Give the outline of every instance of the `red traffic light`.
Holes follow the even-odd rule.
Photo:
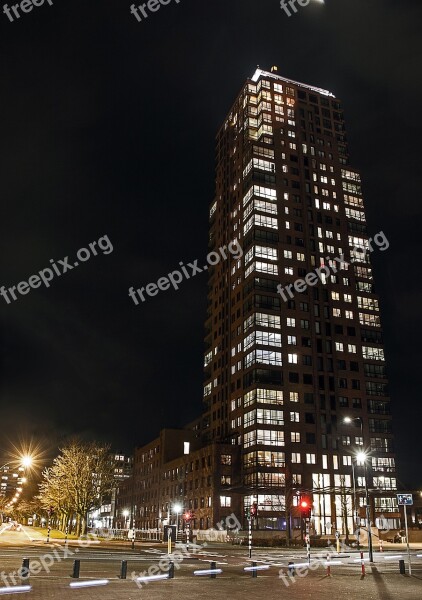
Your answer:
[[[311,499],[307,497],[303,497],[300,499],[299,506],[302,516],[302,517],[306,518],[310,518],[311,517],[312,505]]]
[[[183,519],[187,522],[188,522],[193,519],[194,515],[193,515],[192,511],[186,511],[183,515]]]
[[[257,517],[258,507],[256,502],[252,504],[250,508],[250,516],[253,517]]]

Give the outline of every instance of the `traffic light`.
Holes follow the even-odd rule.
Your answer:
[[[194,515],[192,511],[190,510],[189,510],[184,513],[183,512],[183,517],[184,521],[188,523],[189,522],[193,519]]]
[[[250,510],[250,514],[251,518],[257,518],[258,514],[258,507],[256,502],[255,502],[251,505]]]
[[[311,499],[308,497],[301,497],[299,505],[302,517],[302,518],[306,519],[310,519],[311,517],[312,506]]]

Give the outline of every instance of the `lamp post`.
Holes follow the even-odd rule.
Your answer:
[[[365,487],[366,520],[367,524],[368,540],[369,554],[369,558],[370,562],[373,562],[373,549],[372,536],[370,516],[369,493],[368,488],[367,465],[367,454],[364,452],[359,452],[356,456],[357,462],[364,465]],[[357,417],[353,418],[349,417],[345,417],[343,423],[350,424],[355,421],[359,421],[360,424],[361,436],[363,442],[363,417]]]
[[[178,538],[179,520],[179,514],[181,513],[182,509],[182,505],[179,503],[175,503],[173,506],[173,511],[175,512],[176,516],[176,543]]]
[[[354,514],[354,521],[355,531],[357,531],[357,550],[361,549],[360,548],[360,517],[359,520],[359,525],[358,522],[357,499],[356,494],[356,487],[355,466],[353,460],[351,461],[352,467],[353,490]]]
[[[370,512],[369,497],[367,477],[367,460],[366,462],[367,457],[364,453],[360,453],[357,457],[361,457],[358,459],[364,463],[365,483],[365,493],[366,511],[366,515],[368,536],[369,554],[369,558],[370,562],[373,562],[373,554],[372,535],[370,517]]]

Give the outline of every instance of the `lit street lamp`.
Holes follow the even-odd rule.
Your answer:
[[[367,454],[361,451],[356,454],[356,460],[358,464],[364,465],[365,487],[366,520],[367,525],[368,539],[369,555],[369,559],[372,564],[373,560],[373,553],[372,534],[370,516],[369,494],[368,489],[367,464]],[[356,418],[347,417],[343,418],[343,423],[350,424],[354,421],[359,421],[360,425],[362,442],[363,440],[363,417],[354,417]],[[354,491],[356,497],[356,487]],[[356,499],[355,500],[355,508],[356,506]],[[355,510],[355,516],[356,514],[356,508]]]
[[[182,511],[182,505],[179,503],[175,503],[173,506],[173,511],[175,512],[176,516],[176,542],[178,538],[179,520],[179,515]]]
[[[4,464],[0,468],[0,472],[6,467],[10,465],[19,465],[18,468],[19,471],[24,471],[32,465],[33,461],[32,457],[29,454],[21,455],[16,459],[13,459]],[[17,502],[22,491],[21,485],[27,481],[25,477],[18,477],[20,476],[14,472],[13,477],[16,478],[16,484],[20,486],[15,488],[16,492],[15,496],[6,506],[6,508],[10,508],[13,504]],[[3,515],[4,514],[0,513],[0,521],[3,522]]]
[[[125,518],[125,527],[127,527],[128,523],[129,512],[126,508],[122,513]]]
[[[28,455],[22,455],[24,456],[20,456],[18,461],[14,460],[11,460],[0,467],[0,471],[1,470],[5,467],[13,463],[18,463],[18,465],[26,468],[31,466],[33,461],[32,457]]]

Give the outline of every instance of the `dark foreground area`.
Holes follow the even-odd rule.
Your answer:
[[[258,578],[221,576],[214,580],[199,578],[195,579],[183,577],[167,581],[158,581],[149,583],[140,588],[132,581],[111,581],[106,585],[72,589],[68,582],[44,579],[38,579],[34,581],[31,591],[23,595],[29,599],[59,598],[63,600],[70,598],[77,598],[83,600],[111,600],[117,598],[128,599],[145,597],[151,600],[170,600],[184,598],[211,600],[219,600],[223,598],[246,598],[253,595],[268,600],[283,598],[330,600],[343,597],[349,600],[360,600],[364,597],[369,600],[394,600],[399,598],[405,600],[420,600],[422,596],[422,578],[393,575],[378,575],[376,568],[362,580],[354,575],[337,575],[330,578],[317,573],[311,573],[303,578],[298,578],[287,587],[281,579],[263,575]]]

